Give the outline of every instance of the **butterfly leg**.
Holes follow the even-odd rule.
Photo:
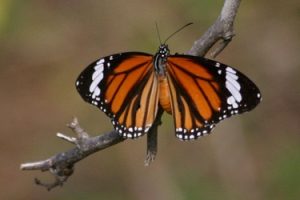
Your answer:
[[[157,136],[158,126],[161,125],[161,117],[164,111],[163,110],[161,107],[159,107],[158,112],[156,119],[155,119],[153,124],[147,135],[147,153],[146,158],[144,162],[145,166],[149,166],[151,162],[153,162],[155,159],[157,152]]]

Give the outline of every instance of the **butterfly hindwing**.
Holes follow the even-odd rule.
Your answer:
[[[168,57],[167,70],[167,76],[171,97],[172,113],[174,117],[176,136],[183,140],[196,139],[197,137],[209,134],[214,127],[216,123],[235,114],[239,114],[252,109],[260,102],[261,98],[259,90],[253,82],[239,71],[218,62],[200,57],[183,55],[176,55]]]
[[[158,89],[158,82],[153,71],[152,55],[136,52],[129,52],[127,53],[117,54],[101,58],[89,65],[79,76],[76,82],[76,88],[84,100],[98,107],[110,117],[115,128],[123,137],[134,138],[142,135],[148,131],[152,124],[156,116],[159,96]]]

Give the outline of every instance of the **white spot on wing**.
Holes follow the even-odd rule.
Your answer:
[[[231,68],[232,67],[228,67],[227,66],[226,71],[230,72],[234,74],[236,74],[236,71]]]
[[[99,64],[103,64],[104,63],[104,59],[100,59],[96,64],[98,65]]]
[[[104,70],[104,64],[105,60],[104,59],[100,59],[96,64],[96,66],[94,68],[95,71],[94,72],[92,75],[92,82],[89,88],[89,90],[92,94],[92,98],[95,99],[100,95],[101,91],[99,87],[98,86],[99,84],[102,80],[104,76],[103,72]]]
[[[196,137],[194,135],[190,135],[189,138],[190,139],[194,139]]]
[[[228,81],[226,81],[226,87],[230,92],[236,101],[239,102],[242,100],[242,97],[238,89],[234,87],[232,83]]]
[[[101,92],[99,87],[96,87],[92,95],[92,98],[95,99],[96,99],[96,96],[100,95],[100,91]]]
[[[103,65],[102,67],[95,71],[92,75],[92,80],[96,80],[94,79],[101,75],[103,76]]]
[[[90,93],[91,92],[94,92],[96,88],[100,82],[103,78],[103,74],[100,75],[94,80],[93,81],[89,88]]]
[[[238,76],[236,75],[236,71],[230,67],[227,67],[226,70],[226,74],[225,79],[226,77],[226,84],[225,82],[226,87],[230,93],[232,95],[227,98],[227,104],[229,104],[228,108],[228,110],[231,105],[234,109],[239,107],[238,103],[242,101],[242,96],[240,92],[241,86],[238,81]]]
[[[238,76],[236,74],[232,73],[231,73],[227,71],[226,75],[230,76],[232,79],[237,80],[238,78]]]
[[[233,108],[237,108],[238,106],[238,105],[235,100],[233,96],[231,96],[227,98],[227,104],[231,105]]]
[[[239,89],[240,91],[241,87],[237,80],[237,76],[233,77],[230,75],[234,75],[230,73],[226,73],[226,82],[230,82],[238,91]]]

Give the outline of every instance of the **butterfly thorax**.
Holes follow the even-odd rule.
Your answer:
[[[155,69],[156,74],[161,76],[165,76],[166,68],[167,59],[170,53],[170,52],[167,45],[163,44],[161,44],[158,51],[155,55],[153,60],[153,64]]]

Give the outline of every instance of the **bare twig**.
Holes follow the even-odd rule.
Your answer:
[[[48,171],[55,176],[55,180],[53,183],[44,183],[37,179],[35,179],[35,183],[45,187],[49,190],[55,187],[60,186],[73,174],[75,163],[98,151],[114,145],[125,140],[115,131],[112,131],[102,135],[94,137],[90,137],[80,126],[78,121],[75,117],[72,122],[68,126],[73,132],[77,134],[77,137],[71,137],[61,133],[57,133],[58,137],[71,143],[76,145],[76,147],[65,152],[57,154],[45,160],[21,164],[20,169],[23,170],[35,170]],[[197,40],[187,54],[201,56],[205,55],[212,47],[215,44],[220,40],[222,41],[212,52],[212,57],[217,56],[229,43],[234,35],[233,27],[233,23],[241,0],[225,0],[221,13],[215,22],[204,34],[201,38]],[[145,161],[145,165],[149,165],[155,158],[157,150],[157,130],[160,123],[162,112],[160,111],[147,137],[148,141],[147,156]]]
[[[55,181],[52,183],[42,183],[39,179],[35,179],[35,183],[39,185],[43,186],[50,190],[55,187],[63,184],[74,171],[73,167],[75,163],[79,161],[93,153],[111,146],[125,140],[115,131],[112,131],[108,133],[99,136],[93,137],[89,137],[87,133],[80,127],[78,120],[75,117],[72,122],[67,126],[74,132],[79,136],[76,138],[67,136],[61,133],[58,133],[57,136],[72,143],[76,145],[76,147],[65,152],[57,154],[45,160],[34,162],[21,164],[20,169],[23,170],[35,170],[48,171],[55,176]]]
[[[193,46],[192,47],[187,53],[188,54],[198,56],[204,56],[209,50],[215,44],[220,40],[224,40],[220,44],[212,53],[211,57],[216,57],[228,44],[231,40],[234,35],[233,25],[239,6],[241,0],[225,0],[224,3],[221,13],[217,19],[211,27],[206,31],[202,37],[195,41]]]

